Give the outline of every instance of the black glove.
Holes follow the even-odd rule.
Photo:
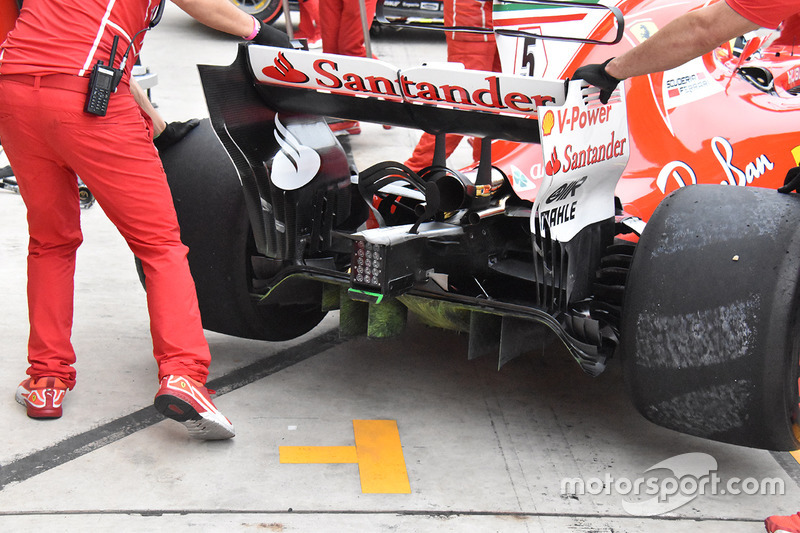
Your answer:
[[[163,131],[153,140],[154,144],[159,151],[161,151],[175,144],[181,140],[194,128],[199,124],[200,120],[198,119],[192,119],[185,122],[174,122],[168,123]]]
[[[610,58],[601,64],[591,64],[582,66],[575,71],[573,78],[578,79],[583,79],[592,85],[601,89],[600,96],[601,103],[606,104],[614,90],[622,80],[616,78],[608,74],[605,69],[606,65],[614,58]]]
[[[793,167],[788,171],[784,181],[784,185],[776,190],[779,192],[787,194],[792,192],[799,191],[800,185],[800,167]]]
[[[290,40],[287,34],[261,21],[260,29],[251,42],[255,44],[278,47],[289,48],[293,48]]]

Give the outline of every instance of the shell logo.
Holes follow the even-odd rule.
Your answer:
[[[553,127],[555,123],[554,114],[550,109],[545,114],[542,120],[541,124],[542,128],[542,132],[545,137],[551,134]]]

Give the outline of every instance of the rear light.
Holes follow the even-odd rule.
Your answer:
[[[352,284],[380,290],[384,280],[386,251],[386,247],[383,245],[374,244],[359,240],[354,242],[354,246],[351,270],[351,280]]]

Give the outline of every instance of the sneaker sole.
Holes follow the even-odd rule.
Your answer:
[[[213,414],[204,415],[197,412],[191,404],[175,396],[163,394],[156,397],[154,401],[154,406],[159,413],[184,425],[187,429],[191,438],[206,440],[222,440],[234,437],[235,433],[232,426],[220,420],[216,420]]]
[[[32,413],[30,409],[27,409],[27,417],[34,419],[56,419],[61,418],[63,413],[59,410],[37,410]]]
[[[22,387],[18,387],[18,388],[15,394],[15,399],[19,404],[24,406],[27,407],[27,403],[22,395],[22,390],[24,390]]]

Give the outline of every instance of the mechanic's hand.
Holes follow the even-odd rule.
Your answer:
[[[185,122],[172,122],[167,124],[165,128],[154,140],[154,144],[159,151],[161,151],[175,144],[181,140],[193,129],[200,123],[200,119],[192,119]]]
[[[783,193],[800,192],[800,167],[795,167],[788,170],[783,186],[777,189],[778,193]]]
[[[260,29],[251,42],[261,45],[288,48],[293,48],[290,40],[287,34],[263,22],[260,22]]]
[[[614,90],[622,80],[616,78],[607,73],[605,66],[614,58],[610,58],[601,64],[591,64],[580,67],[574,73],[573,78],[578,79],[583,79],[592,85],[601,89],[600,96],[601,103],[606,104]]]

